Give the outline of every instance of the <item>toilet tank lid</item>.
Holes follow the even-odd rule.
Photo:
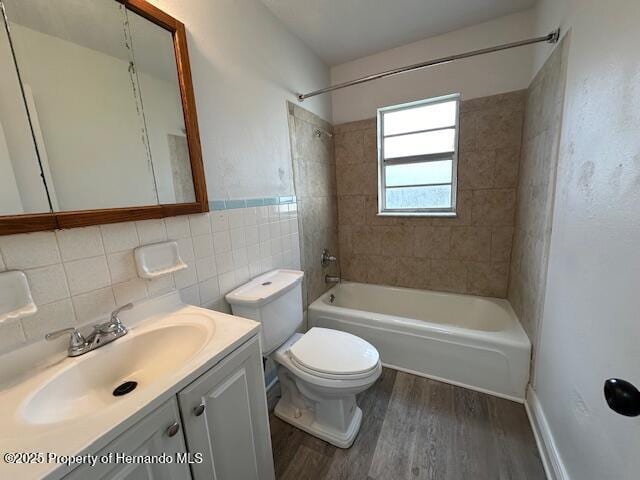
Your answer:
[[[282,295],[296,286],[301,283],[304,273],[303,271],[279,269],[268,272],[253,279],[247,283],[237,288],[225,296],[228,303],[232,305],[246,305],[259,306],[267,303]]]

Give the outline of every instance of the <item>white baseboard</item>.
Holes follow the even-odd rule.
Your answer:
[[[546,417],[534,389],[529,386],[527,392],[525,403],[525,407],[535,438],[545,471],[548,480],[571,480],[563,463],[552,435]]]

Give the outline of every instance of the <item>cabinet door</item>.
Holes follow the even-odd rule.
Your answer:
[[[119,436],[96,454],[98,457],[112,454],[112,460],[108,463],[98,462],[93,468],[89,465],[83,465],[73,470],[64,480],[108,479],[129,480],[187,480],[191,478],[188,462],[177,462],[177,454],[186,455],[186,448],[181,426],[176,433],[175,428],[169,432],[169,427],[177,421],[180,426],[180,417],[175,397],[145,417],[141,421]],[[173,463],[128,463],[115,461],[118,454],[122,454],[134,456],[152,456],[159,457],[164,455],[172,457]]]
[[[178,395],[189,452],[203,454],[203,463],[191,465],[195,480],[274,480],[274,471],[262,361],[258,338],[256,337],[246,343],[215,367],[196,380]]]

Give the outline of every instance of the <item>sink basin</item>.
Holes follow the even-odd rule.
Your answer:
[[[68,367],[63,369],[32,393],[22,404],[21,415],[26,422],[34,424],[51,424],[85,416],[133,397],[158,380],[180,370],[191,358],[199,352],[208,341],[211,335],[211,328],[202,323],[188,323],[183,318],[180,324],[163,326],[142,331],[134,331],[108,345],[70,361]],[[113,389],[128,381],[137,382],[137,388],[122,396],[114,396]]]

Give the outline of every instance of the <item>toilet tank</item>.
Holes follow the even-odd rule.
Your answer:
[[[224,296],[231,306],[233,314],[239,316],[261,322],[261,344],[263,355],[268,355],[286,341],[298,328],[301,324],[303,319],[302,292],[301,284],[304,275],[302,271],[280,269],[269,272],[253,279]]]

